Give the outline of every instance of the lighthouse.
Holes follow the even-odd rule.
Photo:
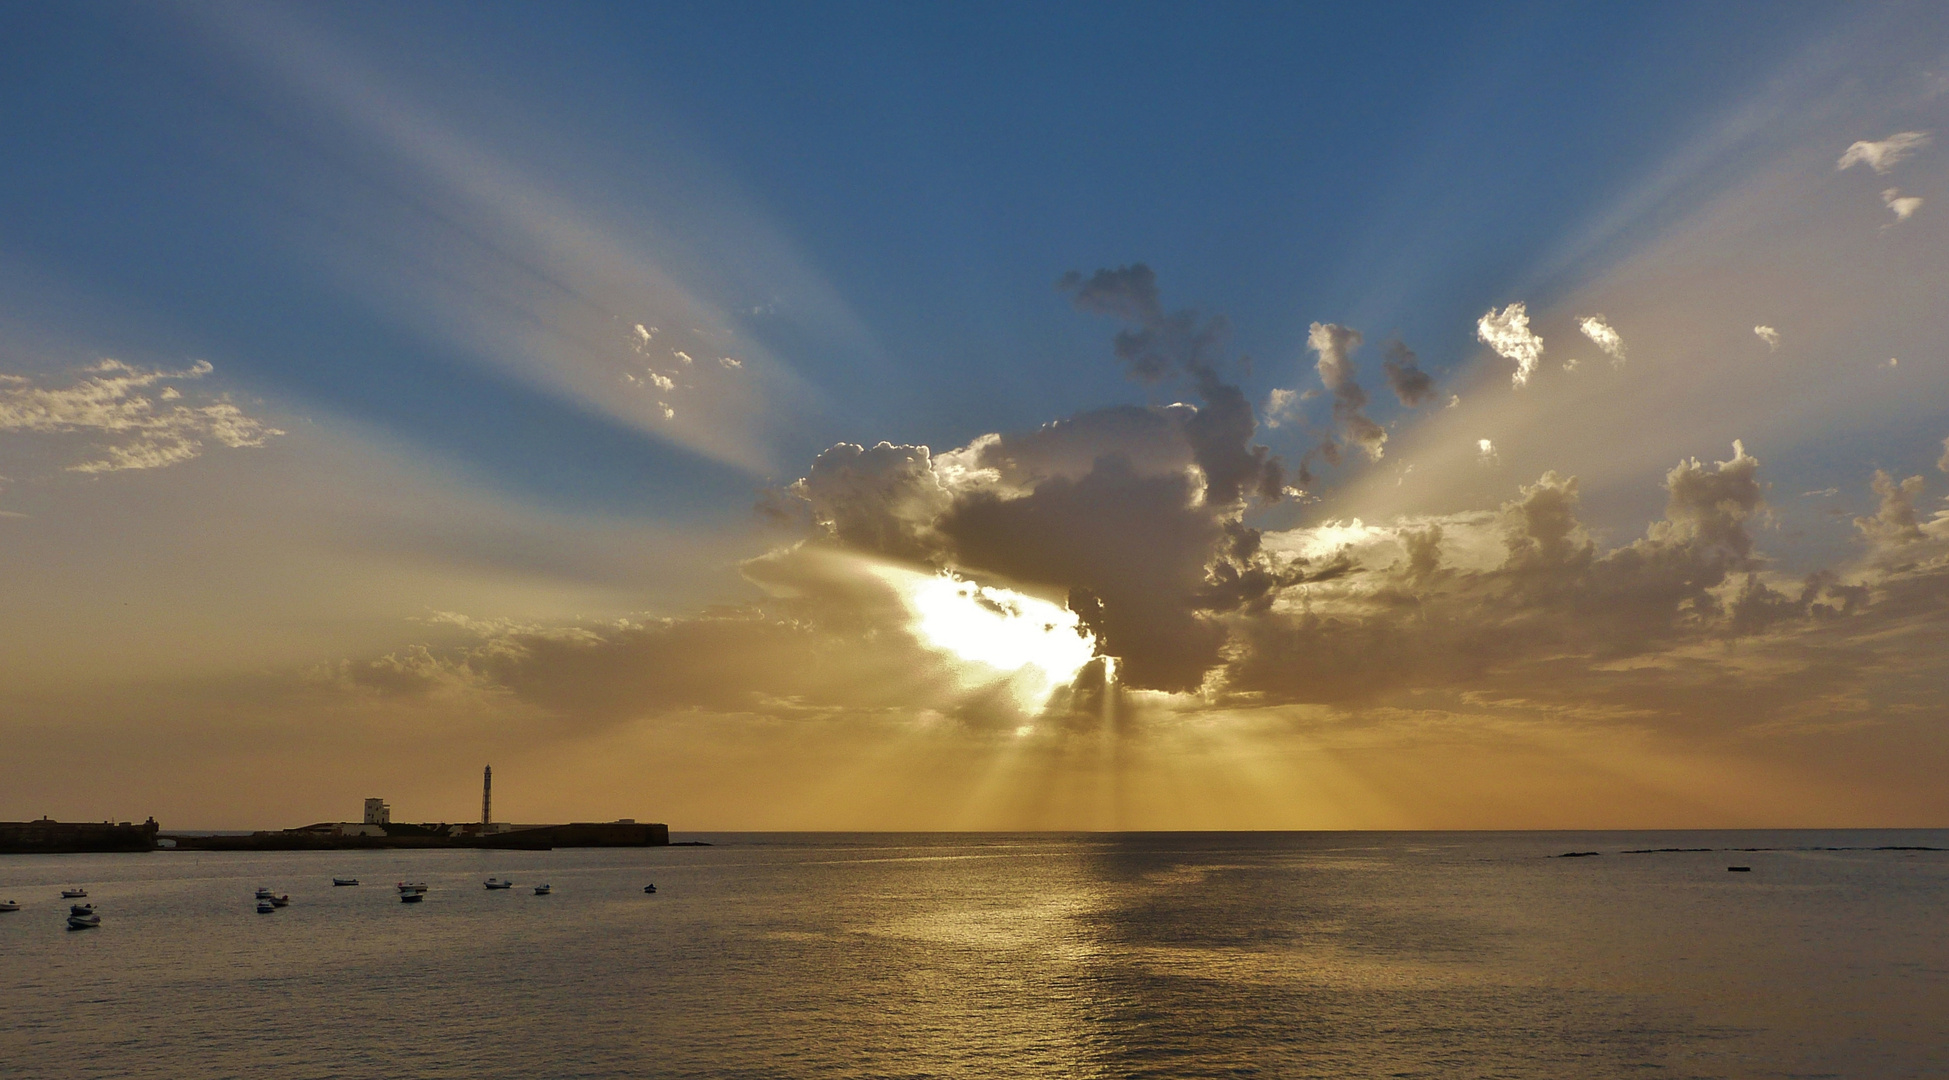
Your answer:
[[[481,816],[481,830],[483,834],[492,831],[491,798],[492,772],[491,764],[484,768],[482,805]]]

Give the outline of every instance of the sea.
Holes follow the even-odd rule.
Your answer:
[[[1910,831],[1577,833],[760,834],[679,835],[711,846],[506,852],[481,850],[0,856],[0,896],[22,906],[0,917],[0,1076],[12,1078],[1235,1077],[1949,1077],[1949,830]],[[85,887],[102,917],[99,929],[68,931],[62,887]],[[251,895],[260,886],[291,896],[289,907],[259,915]],[[398,880],[427,883],[424,903],[400,903]],[[512,878],[514,890],[486,891],[487,876]]]

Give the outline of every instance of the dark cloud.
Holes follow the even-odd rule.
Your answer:
[[[1402,405],[1413,408],[1436,397],[1433,377],[1419,368],[1417,355],[1398,339],[1389,341],[1385,347],[1387,356],[1383,363],[1383,369],[1390,387]]]
[[[1333,414],[1340,431],[1348,442],[1361,448],[1371,460],[1378,460],[1383,454],[1387,435],[1382,427],[1364,414],[1369,398],[1355,378],[1355,368],[1350,354],[1362,344],[1362,335],[1356,330],[1331,323],[1323,324],[1315,322],[1309,328],[1308,345],[1317,355],[1316,366],[1323,384],[1333,398]]]

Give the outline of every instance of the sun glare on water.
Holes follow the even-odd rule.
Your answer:
[[[1055,687],[1069,683],[1093,656],[1095,643],[1073,612],[1052,603],[1005,588],[983,586],[948,573],[929,575],[884,567],[881,575],[897,586],[911,616],[910,629],[922,643],[955,658],[967,685],[985,685],[1006,677],[1018,702],[1026,709],[1040,708]]]

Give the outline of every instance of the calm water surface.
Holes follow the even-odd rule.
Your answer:
[[[1888,846],[1949,848],[1949,831],[1616,834],[724,835],[707,848],[514,852],[179,853],[0,857],[0,896],[24,907],[0,918],[0,1077],[1615,1077],[1949,1077],[1949,852],[1869,849]],[[104,918],[99,930],[66,932],[60,887],[85,884]],[[293,896],[290,908],[258,916],[250,896],[259,884]],[[423,905],[402,905],[390,883],[406,877],[432,886]],[[1780,850],[1626,854],[1648,847]],[[513,877],[515,891],[484,891],[487,875]],[[332,875],[358,875],[363,887],[332,888]]]

